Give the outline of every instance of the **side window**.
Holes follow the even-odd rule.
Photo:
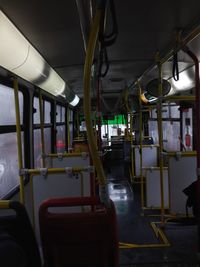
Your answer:
[[[57,153],[63,153],[65,152],[66,144],[66,133],[65,128],[66,130],[65,123],[65,116],[66,118],[65,111],[65,107],[64,107],[60,105],[56,105],[56,145]]]
[[[71,147],[72,147],[73,139],[73,133],[74,135],[73,130],[73,110],[71,109],[69,109],[69,142],[68,146]]]
[[[181,143],[180,142],[180,137],[181,133],[180,128],[180,113],[179,106],[174,103],[169,104],[171,105],[164,104],[162,108],[162,117],[163,137],[163,144],[164,150],[169,151],[179,151]],[[158,144],[159,140],[158,134],[157,113],[156,109],[152,109],[150,113],[150,118],[148,124],[149,135],[153,138],[154,144]]]
[[[40,115],[39,103],[39,99],[38,97],[34,97],[33,103],[35,111],[33,116],[34,130],[34,167],[37,168],[42,167],[42,146],[41,142]],[[43,100],[44,120],[44,134],[45,150],[45,154],[49,154],[51,151],[51,130],[52,126],[51,121],[51,104],[48,100]]]
[[[0,110],[1,108],[0,117],[0,176],[0,198],[3,198],[14,190],[19,184],[18,158],[17,145],[16,124],[15,111],[14,90],[11,88],[0,84]],[[19,91],[20,118],[21,126],[23,126],[23,112],[24,100],[22,92]],[[24,134],[22,131],[22,145],[24,148]]]

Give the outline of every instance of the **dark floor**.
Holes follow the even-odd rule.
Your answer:
[[[159,221],[159,217],[153,217],[147,216],[147,212],[145,212],[145,216],[141,216],[142,212],[140,208],[140,197],[138,185],[136,185],[132,188],[124,175],[123,165],[116,161],[115,163],[109,165],[109,171],[108,175],[109,185],[109,191],[111,199],[114,201],[117,213],[120,242],[138,244],[159,244],[162,242],[155,235],[149,224],[152,221]],[[170,267],[186,266],[189,267],[199,266],[197,263],[197,227],[194,225],[187,225],[175,222],[165,224],[164,230],[163,230],[171,245],[170,247],[156,248],[144,248],[120,249],[120,266],[133,267],[141,266]]]

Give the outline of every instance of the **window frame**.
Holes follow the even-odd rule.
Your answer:
[[[45,111],[45,102],[49,102],[50,104],[50,121],[49,123],[45,123],[45,114],[44,115],[44,129],[49,128],[50,128],[51,147],[50,152],[54,152],[54,114],[54,99],[53,95],[52,98],[44,93],[42,89],[41,91],[42,99],[44,109],[44,113]],[[39,100],[39,93],[37,89],[34,92],[32,100],[32,106],[33,110],[32,115],[32,128],[33,144],[34,147],[34,130],[38,130],[42,128],[41,127],[40,123],[34,123],[34,115],[36,111],[35,112],[34,103],[34,98],[38,98],[38,102]],[[33,151],[33,166],[35,166],[35,159],[34,148]]]

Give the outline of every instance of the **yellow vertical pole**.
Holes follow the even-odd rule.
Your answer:
[[[162,117],[162,97],[163,93],[162,76],[162,65],[159,58],[159,54],[157,54],[156,57],[157,64],[158,68],[159,76],[159,82],[158,89],[159,95],[157,107],[157,116],[158,126],[159,144],[159,158],[160,176],[160,181],[161,207],[161,222],[164,223],[164,212],[165,214],[164,205],[164,174],[163,169],[164,165],[163,158],[163,136]]]
[[[18,165],[20,171],[23,167],[22,149],[21,134],[20,116],[20,112],[19,101],[18,91],[19,91],[17,78],[14,78],[13,84],[14,88],[15,107],[16,121],[17,142],[18,154]],[[20,184],[20,201],[23,205],[24,203],[24,182],[23,175],[21,175],[19,176]]]
[[[143,137],[143,129],[142,112],[142,105],[140,95],[141,97],[141,87],[139,81],[137,81],[138,86],[139,90],[139,138],[140,160],[140,172],[141,188],[141,206],[143,209],[144,205],[144,182],[142,170],[143,164],[143,143],[142,145]]]
[[[45,147],[44,132],[44,114],[43,101],[41,92],[40,90],[39,97],[39,101],[40,117],[40,122],[41,136],[41,140],[42,152],[41,150],[42,156],[42,167],[45,167]]]
[[[10,200],[1,200],[0,203],[0,209],[9,209],[10,207]]]

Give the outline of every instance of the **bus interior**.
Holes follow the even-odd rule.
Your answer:
[[[99,0],[42,1],[36,0],[0,0],[0,221],[0,266],[5,267],[142,267],[195,267],[200,266],[200,80],[199,71],[200,49],[200,2],[196,0],[141,1]]]

